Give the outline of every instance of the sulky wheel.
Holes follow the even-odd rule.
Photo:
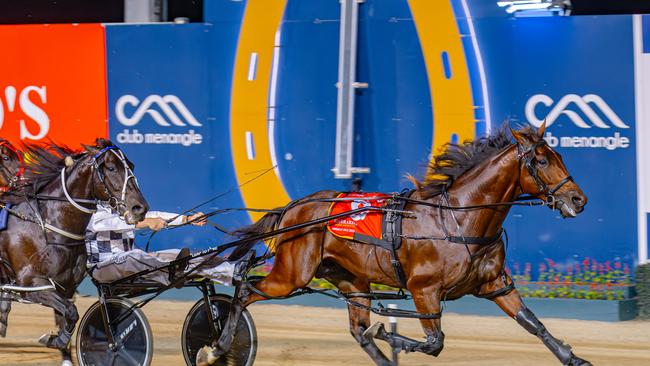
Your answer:
[[[131,312],[117,323],[112,325],[112,331],[116,345],[114,349],[110,349],[102,316],[102,308],[99,302],[94,303],[83,316],[79,325],[76,345],[78,362],[80,366],[147,366],[151,363],[153,352],[153,338],[151,329],[145,316],[139,308],[131,308],[133,304],[128,299],[106,299],[109,320],[114,321],[129,312]]]
[[[213,318],[218,320],[216,327],[210,327],[206,304],[203,299],[199,300],[190,310],[185,320],[182,331],[181,338],[183,354],[187,365],[194,366],[197,353],[204,345],[211,345],[220,337],[221,330],[227,319],[232,298],[226,295],[219,295],[211,296]],[[257,348],[257,336],[255,326],[249,312],[244,309],[236,329],[236,333],[230,350],[218,359],[215,365],[224,366],[248,366],[253,365]]]

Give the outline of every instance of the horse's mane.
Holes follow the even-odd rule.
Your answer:
[[[505,125],[494,135],[480,137],[474,140],[467,140],[461,144],[448,143],[443,146],[443,151],[432,159],[429,165],[427,174],[421,182],[411,177],[408,178],[413,182],[423,198],[426,199],[440,194],[444,188],[448,188],[459,177],[482,162],[492,157],[504,149],[512,144],[512,138]],[[517,132],[532,142],[536,142],[540,138],[531,126],[526,126],[519,129]]]
[[[71,157],[74,161],[89,153],[86,151],[73,149],[65,145],[50,142],[48,143],[23,143],[21,149],[24,155],[24,164],[25,168],[24,181],[17,189],[12,191],[14,197],[24,196],[24,193],[33,194],[38,192],[49,183],[60,176],[60,172],[66,165],[66,158]],[[94,147],[100,149],[113,145],[111,141],[103,138],[98,138]]]

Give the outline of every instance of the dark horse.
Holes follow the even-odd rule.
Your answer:
[[[5,192],[16,187],[19,181],[23,176],[24,172],[22,152],[18,150],[7,140],[0,138],[0,192]],[[2,300],[0,295],[0,337],[6,337],[8,316],[11,307],[11,301],[7,300]],[[11,273],[6,273],[5,266],[0,264],[0,283],[3,284],[11,281]]]
[[[65,361],[69,359],[69,344],[78,316],[77,309],[70,299],[85,274],[86,265],[85,230],[97,203],[106,202],[112,206],[131,224],[143,219],[149,207],[141,193],[132,171],[133,166],[119,149],[106,139],[97,139],[95,146],[85,146],[85,151],[79,153],[62,146],[52,145],[48,147],[37,145],[28,145],[24,151],[27,158],[25,164],[25,183],[3,195],[2,202],[13,204],[7,230],[0,232],[0,257],[10,285],[20,290],[4,293],[12,298],[41,304],[54,309],[58,333],[43,336],[39,341],[49,347],[61,350]]]
[[[24,171],[22,164],[23,160],[22,153],[18,150],[7,140],[0,138],[0,192],[5,192],[14,187],[15,187],[20,178],[22,178]]]
[[[536,317],[524,304],[518,292],[510,287],[512,280],[504,271],[505,248],[499,234],[511,206],[505,205],[485,206],[467,210],[441,208],[436,205],[459,207],[511,202],[525,193],[548,201],[550,207],[559,210],[563,217],[574,217],[582,211],[588,199],[568,174],[559,154],[552,150],[542,138],[545,126],[538,131],[528,128],[511,132],[516,142],[512,143],[505,129],[495,136],[469,141],[459,145],[450,144],[431,164],[428,178],[415,184],[417,188],[411,195],[404,210],[414,213],[403,217],[401,246],[396,254],[403,269],[406,287],[412,296],[417,312],[421,314],[440,314],[442,298],[452,300],[469,294],[489,297],[505,312],[529,332],[537,336],[564,365],[590,365],[587,361],[575,356],[568,345],[553,337]],[[402,288],[391,262],[392,256],[388,250],[335,237],[321,224],[278,235],[275,239],[275,263],[269,275],[255,284],[253,290],[245,285],[238,288],[224,331],[213,349],[204,348],[197,358],[197,364],[211,364],[229,348],[242,309],[254,302],[267,299],[262,294],[275,297],[284,296],[307,285],[314,276],[327,279],[343,293],[349,293],[352,301],[369,306],[371,301],[366,297],[355,297],[353,293],[368,293],[371,282]],[[374,339],[381,339],[408,351],[416,351],[435,356],[442,351],[444,337],[439,319],[421,319],[425,340],[419,341],[386,331],[380,322],[371,327],[368,309],[348,305],[351,334],[377,365],[391,365],[390,361],[375,344]],[[283,214],[269,213],[255,224],[242,230],[245,237],[327,216],[330,202],[316,202],[312,200],[335,198],[339,192],[321,191],[293,203]],[[472,244],[470,238],[493,238],[490,243]]]

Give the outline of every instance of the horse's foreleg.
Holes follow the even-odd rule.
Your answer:
[[[11,308],[11,301],[7,300],[0,300],[0,337],[6,337],[6,335],[8,327],[8,316],[10,312]]]
[[[26,298],[33,302],[39,303],[45,306],[49,307],[62,314],[62,320],[57,334],[45,334],[39,339],[39,343],[51,348],[62,350],[68,349],[69,345],[78,317],[78,313],[76,307],[72,302],[56,292],[52,291],[29,293]]]
[[[583,366],[592,365],[589,362],[574,355],[570,346],[555,338],[550,333],[531,311],[524,304],[519,294],[515,289],[507,294],[496,297],[492,299],[504,312],[514,319],[525,329],[530,333],[538,337],[551,352],[561,361],[563,365],[577,366],[579,365]],[[504,287],[503,280],[499,279],[483,286],[481,293],[494,291]]]
[[[72,344],[68,343],[67,347],[63,349],[60,349],[62,360],[61,366],[73,366],[71,352],[71,345]],[[66,322],[65,318],[62,314],[55,310],[54,309],[55,322],[57,326],[61,329],[65,327],[65,322]]]

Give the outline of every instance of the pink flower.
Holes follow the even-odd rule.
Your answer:
[[[614,264],[614,269],[615,267],[618,271],[619,270],[621,269],[621,265],[620,261],[616,261]]]

